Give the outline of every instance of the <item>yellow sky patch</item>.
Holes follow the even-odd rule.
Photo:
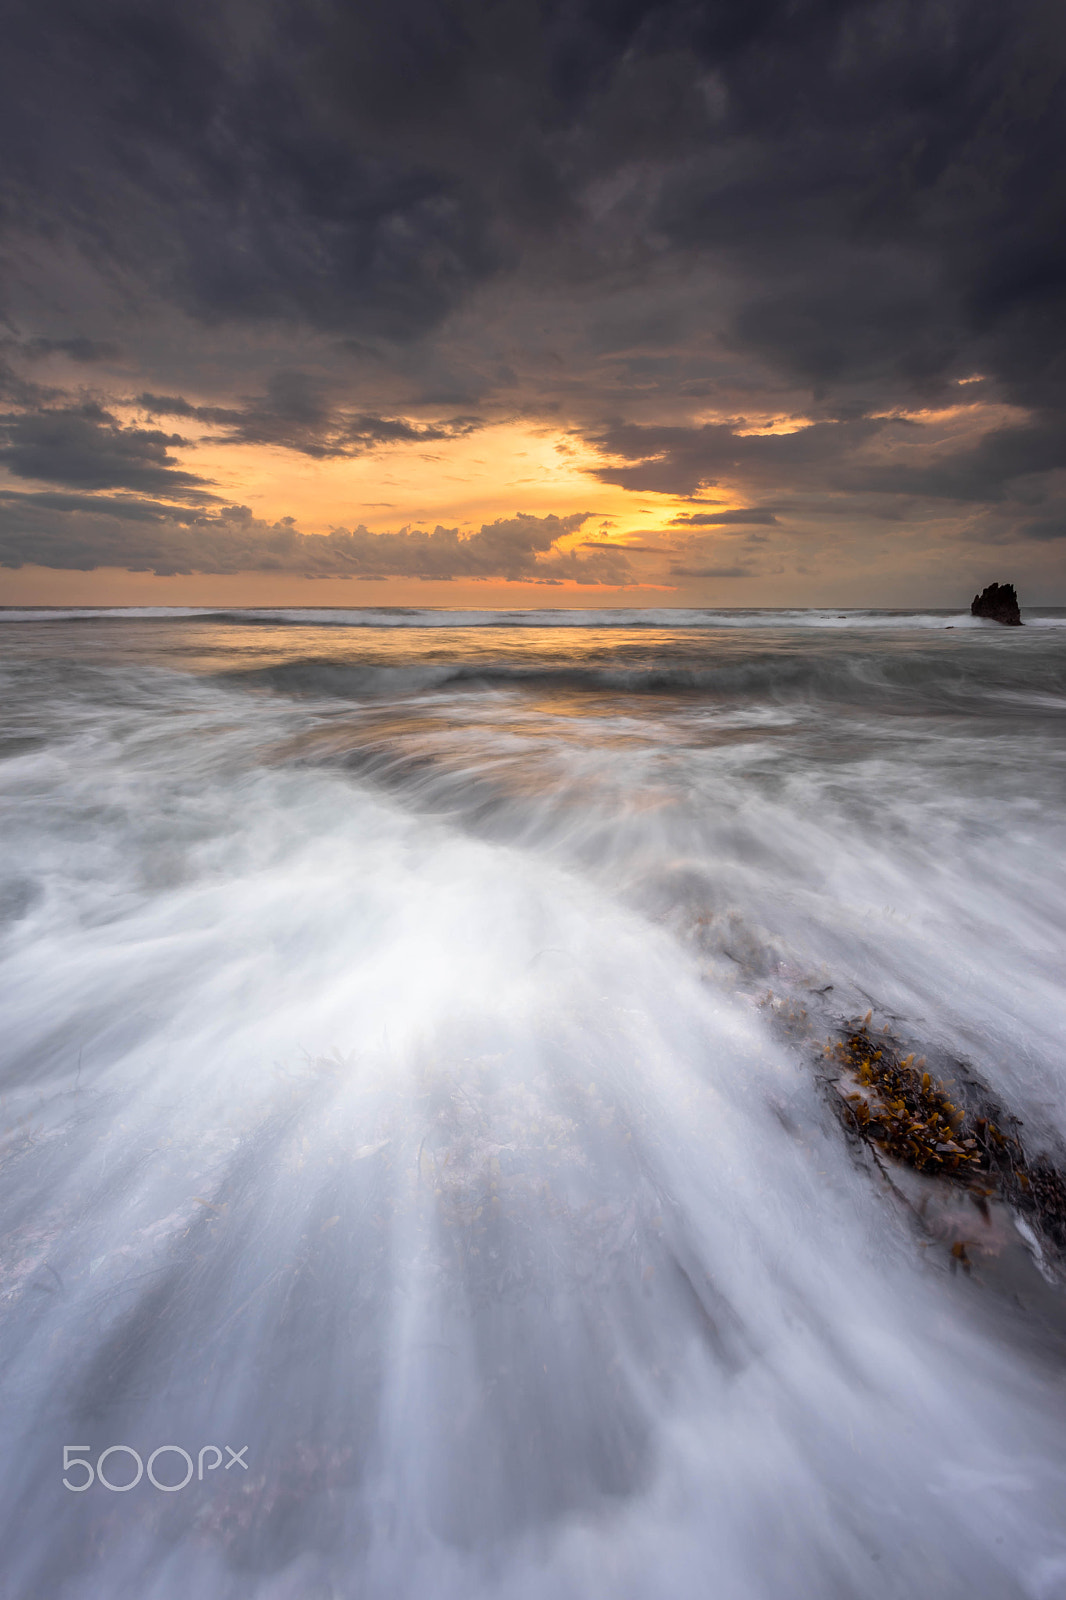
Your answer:
[[[590,474],[603,459],[570,433],[510,420],[452,439],[383,445],[356,457],[317,460],[277,446],[201,443],[194,449],[173,451],[182,466],[212,480],[213,490],[228,502],[245,505],[266,522],[291,515],[305,534],[364,524],[375,533],[411,524],[429,527],[441,524],[467,530],[519,511],[563,516],[583,509],[592,513],[583,536],[605,519],[614,526],[595,536],[623,540],[627,529],[664,528],[683,502],[664,497],[652,509],[621,488],[602,484]]]

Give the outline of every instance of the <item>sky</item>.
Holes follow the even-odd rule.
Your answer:
[[[988,581],[1015,581],[1023,605],[1066,604],[1066,13],[1059,0],[179,0],[7,0],[0,52],[0,603],[530,606],[963,605]]]

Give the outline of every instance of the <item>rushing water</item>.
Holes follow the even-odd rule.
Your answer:
[[[1066,616],[1032,613],[1021,631],[950,616],[877,613],[36,613],[0,612],[0,858],[2,1555],[8,1594],[45,1600],[844,1600],[1053,1600],[1066,1594],[1066,1350],[1057,1298],[1025,1256],[1005,1291],[993,1267],[955,1275],[841,1137],[801,1027],[791,1043],[780,1018],[807,1016],[815,1036],[868,1010],[937,1059],[967,1061],[1049,1150],[1066,1140],[1064,796]],[[179,1445],[204,1475],[169,1494],[135,1472],[162,1445]],[[152,1468],[159,1483],[180,1482],[186,1458],[170,1450]],[[117,1488],[67,1470],[65,1445]]]

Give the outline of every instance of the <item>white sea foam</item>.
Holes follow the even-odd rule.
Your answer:
[[[524,633],[400,645],[381,634],[307,662],[305,641],[225,623],[176,623],[170,635],[101,621],[92,642],[42,626],[8,647],[0,764],[4,1165],[4,1552],[12,1593],[70,1597],[385,1597],[805,1600],[827,1596],[1054,1597],[1066,1562],[1062,1389],[1033,1324],[923,1250],[903,1214],[852,1158],[824,1104],[807,1051],[784,1044],[757,1003],[768,991],[825,1022],[872,1007],[933,1049],[961,1054],[1049,1141],[1063,1124],[1062,652],[1054,633],[827,645],[798,628],[770,648],[756,631],[725,644],[587,633],[560,647]],[[179,1493],[63,1489],[62,1446],[153,1448],[248,1445],[249,1470],[220,1468]]]
[[[96,620],[163,621],[197,618],[243,625],[259,625],[361,628],[653,628],[657,630],[679,628],[787,628],[940,629],[946,627],[997,632],[1000,624],[949,610],[932,611],[813,608],[533,608],[520,610],[399,607],[224,608],[198,607],[134,607],[118,608],[0,607],[0,623],[92,621]],[[1064,608],[1037,608],[1023,612],[1026,625],[1040,627],[1066,627]]]

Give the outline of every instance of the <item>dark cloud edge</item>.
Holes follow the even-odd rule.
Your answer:
[[[222,574],[274,572],[321,578],[453,580],[466,579],[558,585],[567,581],[590,587],[631,587],[636,580],[623,551],[559,549],[559,542],[577,531],[594,513],[538,516],[521,512],[486,523],[470,536],[439,525],[431,531],[411,527],[375,534],[362,525],[321,535],[300,533],[291,517],[270,524],[255,517],[247,507],[225,507],[218,511],[185,511],[151,500],[98,502],[91,497],[44,492],[25,495],[3,490],[0,494],[0,566],[13,569],[28,565],[84,571],[107,567],[167,576],[181,573]]]

